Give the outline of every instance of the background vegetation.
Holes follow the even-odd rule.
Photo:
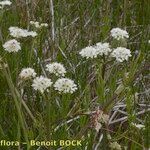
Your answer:
[[[150,38],[150,0],[55,0],[14,0],[12,5],[3,12],[0,10],[1,15],[0,22],[0,54],[4,62],[8,64],[9,68],[4,71],[1,66],[0,79],[0,139],[24,141],[32,139],[40,140],[55,139],[79,139],[83,140],[82,147],[65,147],[61,149],[69,149],[82,150],[86,149],[109,150],[109,145],[110,141],[117,141],[122,147],[122,149],[135,150],[147,150],[150,146],[149,140],[150,138],[150,116],[149,112],[150,108],[149,95],[149,51],[150,45],[147,43]],[[51,91],[51,95],[45,99],[50,99],[50,111],[48,116],[46,109],[46,100],[37,92],[30,87],[30,82],[23,85],[18,84],[19,82],[18,76],[22,68],[31,67],[35,69],[38,75],[43,74],[43,66],[52,61],[62,62],[67,69],[67,76],[74,80],[78,85],[78,91],[71,95],[60,95]],[[86,46],[94,44],[98,42],[110,42],[110,30],[115,27],[119,27],[127,30],[130,35],[127,46],[132,52],[132,58],[127,62],[121,64],[104,62],[103,77],[101,71],[102,64],[97,64],[98,68],[97,73],[95,70],[95,60],[86,61],[79,56],[79,51]],[[16,26],[24,28],[30,28],[29,23],[30,20],[49,23],[49,28],[37,32],[39,36],[35,39],[28,38],[22,41],[22,49],[19,53],[11,54],[3,51],[2,44],[9,39],[8,28],[11,26]],[[99,107],[106,113],[110,115],[110,119],[114,115],[109,125],[105,126],[97,133],[92,126],[91,116]],[[145,130],[140,130],[132,126],[132,122],[145,125]],[[1,150],[10,149],[28,149],[24,144],[20,147],[16,148],[0,147]],[[118,92],[115,91],[120,84],[122,80],[125,86]],[[47,120],[47,114],[50,121],[50,128],[46,128]],[[43,150],[47,147],[33,147],[29,149],[34,149]],[[21,115],[23,126],[19,120],[19,115]],[[111,135],[112,139],[108,140],[106,135]],[[59,147],[51,147],[51,149],[58,149]],[[99,138],[103,135],[103,139]]]

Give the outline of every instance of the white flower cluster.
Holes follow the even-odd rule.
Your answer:
[[[66,72],[66,70],[63,65],[63,64],[55,62],[54,62],[50,64],[48,64],[46,65],[46,69],[49,73],[53,74],[52,73],[56,75],[57,76],[64,76]]]
[[[132,123],[133,126],[139,129],[144,129],[146,127],[144,125],[140,124]]]
[[[120,40],[120,39],[129,38],[129,35],[127,31],[125,30],[123,30],[119,28],[114,28],[109,32],[111,32],[111,36],[115,39]]]
[[[39,22],[35,21],[30,21],[30,24],[35,26],[37,28],[48,27],[48,24],[46,23],[42,23],[40,24]]]
[[[37,33],[33,31],[30,31],[16,27],[11,27],[9,28],[10,34],[11,36],[15,38],[27,37],[30,36],[34,37],[37,36]],[[20,44],[17,40],[13,39],[14,40],[10,40],[6,42],[3,46],[4,49],[9,52],[19,52],[17,51],[21,50]]]
[[[100,56],[104,55],[107,55],[112,51],[109,45],[109,43],[102,43],[100,42],[98,43],[94,46],[90,46],[83,49],[78,53],[84,58],[85,56],[86,59],[91,58],[97,58],[99,54]]]
[[[10,34],[11,36],[16,38],[27,37],[31,36],[32,37],[36,37],[37,35],[37,33],[33,31],[29,31],[25,29],[22,29],[18,27],[11,27],[9,28]]]
[[[13,3],[11,1],[7,0],[2,0],[4,1],[0,1],[0,5],[2,9],[4,6],[9,6]]]
[[[51,88],[52,83],[51,79],[46,78],[42,76],[38,77],[36,77],[33,81],[32,87],[36,90],[41,91],[39,92],[44,93],[44,91],[48,89],[50,86]]]
[[[97,49],[98,54],[102,56],[103,55],[107,55],[112,51],[110,47],[109,43],[104,43],[98,42],[100,43],[97,43],[95,48]]]
[[[124,60],[128,60],[130,56],[131,58],[131,55],[132,57],[131,52],[130,50],[123,47],[117,47],[119,48],[114,49],[112,53],[111,54],[112,57],[115,57],[118,62],[123,62]]]
[[[96,48],[92,46],[89,46],[81,50],[79,54],[84,58],[88,59],[89,58],[96,58],[98,54],[98,52]]]
[[[71,93],[71,94],[77,90],[77,86],[74,82],[73,80],[66,78],[61,78],[57,80],[54,85],[55,90],[59,91],[59,93]]]
[[[19,75],[21,79],[27,79],[36,77],[36,71],[35,73],[34,69],[30,68],[25,68],[23,69],[22,69],[21,73]]]
[[[42,93],[50,87],[52,86],[53,82],[51,81],[52,80],[43,76],[37,77],[35,76],[37,75],[33,68],[23,68],[20,74],[19,75],[22,80],[24,80],[34,78],[33,80],[32,87],[36,90],[40,91]],[[77,90],[77,86],[74,82],[73,80],[66,78],[60,78],[58,79],[57,79],[54,85],[53,84],[54,89],[60,93],[71,93],[71,94]],[[63,77],[65,75],[66,71],[66,70],[62,64],[60,63],[55,62],[47,65],[46,66],[46,70],[50,72],[50,73],[54,73],[56,76]]]
[[[116,143],[118,142],[112,142],[114,143],[110,143],[110,148],[114,150],[121,150],[121,148],[120,144]]]
[[[115,57],[118,62],[123,62],[124,60],[128,60],[132,55],[131,56],[131,52],[130,50],[123,47],[119,47],[115,49],[111,49],[109,43],[102,43],[100,42],[98,43],[94,46],[89,46],[87,47],[82,49],[79,53],[82,57],[87,59],[92,58],[97,58],[99,56],[103,56],[103,55],[107,56],[108,55],[112,57]],[[129,36],[127,32],[128,31],[123,30],[119,28],[113,28],[111,31],[111,36],[118,40],[125,38],[129,38]]]
[[[3,44],[3,48],[10,53],[13,52],[19,52],[17,51],[21,50],[21,48],[20,44],[17,40],[13,39],[11,40],[10,40],[6,42]]]
[[[30,36],[34,37],[37,36],[37,33],[32,31],[30,31],[16,27],[11,27],[9,28],[10,34],[11,36],[15,38],[26,37]],[[17,51],[21,50],[21,48],[20,44],[17,40],[13,39],[14,40],[10,40],[4,43],[3,46],[4,49],[9,52],[19,52]]]

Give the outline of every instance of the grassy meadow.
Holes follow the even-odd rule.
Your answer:
[[[150,150],[150,79],[149,75],[150,63],[150,0],[11,0],[12,4],[0,8],[0,150],[97,150]],[[114,58],[108,57],[112,54],[105,56],[104,54],[95,58],[88,59],[81,57],[80,52],[83,48],[94,45],[99,42],[109,43],[111,48],[124,47],[128,48],[131,52],[131,56],[127,61],[119,62]],[[73,92],[68,93],[58,92],[53,85],[60,77],[50,73],[46,70],[46,65],[53,62],[57,62],[62,64],[66,69],[65,77],[73,80],[77,87]],[[43,92],[40,92],[33,87],[33,78],[24,79],[19,76],[22,69],[28,67],[33,68],[37,77],[42,76],[51,80],[54,83]],[[26,29],[38,33],[35,37],[29,36],[21,38],[13,38],[9,31],[9,27],[18,27],[22,29]],[[129,39],[117,40],[113,39],[110,32],[113,28],[120,28],[127,31],[129,35]],[[17,52],[9,52],[4,48],[4,44],[11,39],[16,39],[20,44],[21,49]],[[56,145],[42,145],[38,144],[34,146],[31,145],[31,140],[48,142],[47,141],[56,142]],[[42,28],[37,28],[29,21],[37,21],[41,23],[49,24]],[[68,144],[72,141],[81,141],[79,145]],[[61,145],[60,140],[66,141],[66,143]],[[48,84],[48,80],[43,84]]]

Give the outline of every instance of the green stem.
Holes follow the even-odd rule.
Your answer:
[[[97,62],[96,70],[98,70],[97,75],[97,92],[99,99],[99,101],[102,105],[105,101],[105,82],[104,78],[105,74],[105,69],[104,62]]]
[[[27,143],[27,150],[29,150],[30,149],[28,137],[26,130],[25,123],[24,121],[22,112],[20,108],[20,102],[18,101],[18,97],[17,97],[15,92],[15,88],[10,75],[9,75],[7,70],[6,69],[5,64],[2,65],[2,66],[4,73],[5,76],[9,87],[11,91],[15,105],[16,107],[19,120],[20,123],[23,130],[24,137]]]
[[[18,96],[22,104],[29,115],[34,122],[36,123],[36,120],[32,113],[24,101],[21,97],[17,89],[15,88],[16,95]]]
[[[32,62],[32,58],[34,53],[34,46],[36,39],[36,37],[33,41],[32,45],[31,46],[31,51],[29,53],[29,63],[31,66]]]
[[[51,130],[50,117],[50,108],[51,104],[49,99],[47,98],[45,94],[42,94],[42,95],[44,99],[45,101],[46,99],[46,128],[47,132],[46,130],[47,135],[45,136],[47,136],[47,140],[50,140],[51,136],[50,135]]]
[[[0,126],[0,135],[3,137],[5,137],[5,135],[1,125]]]
[[[50,122],[50,102],[51,101],[47,100],[47,139],[50,140],[50,132],[51,130],[50,125],[51,127]]]

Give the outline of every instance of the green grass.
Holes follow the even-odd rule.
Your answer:
[[[63,147],[64,150],[82,150],[87,149],[108,150],[111,142],[118,142],[124,150],[126,146],[128,150],[148,150],[150,147],[149,138],[150,140],[150,105],[148,87],[149,89],[149,52],[150,44],[147,43],[150,38],[150,0],[114,0],[110,1],[102,0],[47,0],[43,1],[33,0],[29,2],[18,0],[13,0],[11,5],[4,9],[4,11],[0,10],[0,109],[0,140],[27,142],[34,139],[38,141],[57,140],[63,139],[64,140],[82,140],[82,146],[74,147]],[[18,76],[22,68],[29,67],[34,68],[38,75],[44,74],[45,66],[47,63],[54,61],[61,62],[66,68],[67,72],[66,76],[74,80],[78,85],[78,89],[75,93],[60,95],[51,88],[50,92],[42,94],[33,90],[31,86],[32,81],[24,82],[19,84],[20,80]],[[108,58],[85,60],[79,55],[79,51],[86,46],[94,44],[98,42],[109,42],[115,46],[109,35],[110,30],[115,27],[119,27],[125,29],[129,32],[130,36],[129,40],[124,44],[132,51],[132,56],[129,61],[117,64],[116,61],[107,62]],[[37,38],[28,38],[20,39],[22,50],[17,53],[7,53],[2,46],[6,41],[12,38],[9,34],[8,29],[11,25],[34,30],[29,24],[30,20],[49,23],[49,27],[38,32]],[[103,125],[100,131],[97,133],[92,125],[92,112],[96,111],[98,107],[111,117],[114,112],[114,107],[117,106],[117,102],[124,102],[126,105],[125,109],[119,109],[127,114],[117,113],[114,119],[117,120],[127,115],[127,119],[115,123]],[[17,149],[32,150],[59,149],[59,145],[52,147],[30,147],[30,144],[25,145],[21,144],[21,147],[4,147],[0,146],[0,150],[10,150]],[[145,130],[139,130],[132,125],[132,122],[140,123],[145,125]],[[47,74],[54,82],[56,78]],[[137,115],[135,114],[142,111],[146,111]],[[106,137],[111,134],[111,139]],[[55,12],[53,17],[52,8]],[[141,106],[138,104],[144,104],[145,106]],[[102,140],[99,138],[103,135]]]

